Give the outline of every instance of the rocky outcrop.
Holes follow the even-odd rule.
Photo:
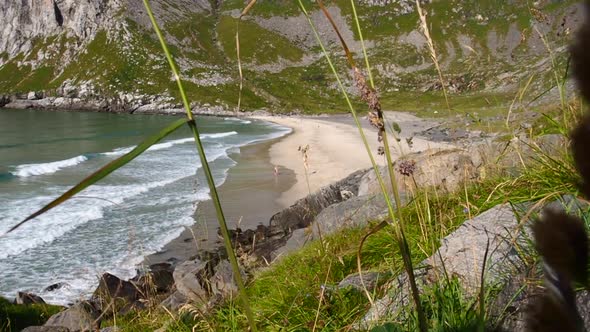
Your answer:
[[[0,46],[0,53],[7,53],[10,57],[22,52],[28,52],[33,46],[33,41],[37,38],[42,38],[62,33],[83,40],[90,41],[95,35],[99,28],[108,26],[109,10],[114,10],[121,5],[118,0],[111,1],[97,0],[25,0],[21,1],[5,1],[0,7]]]
[[[101,318],[100,312],[91,302],[81,302],[61,312],[50,317],[48,321],[43,325],[46,327],[58,327],[65,328],[72,332],[92,332],[97,330],[100,326]]]
[[[481,284],[482,271],[485,267],[485,276],[486,286],[504,284],[509,280],[508,276],[523,273],[525,266],[521,255],[526,245],[526,237],[513,208],[506,204],[497,206],[466,222],[455,231],[441,240],[441,247],[430,257],[418,264],[419,268],[415,272],[418,284],[420,288],[446,278],[458,278],[466,294],[472,296],[476,295]],[[390,291],[386,296],[376,302],[359,324],[360,330],[376,324],[379,320],[394,316],[402,308],[410,304],[411,300],[408,278],[406,274],[402,274],[391,282],[389,286]]]
[[[70,332],[69,328],[64,327],[54,326],[31,326],[22,330],[21,332]]]
[[[43,304],[46,302],[39,296],[31,293],[21,292],[17,292],[17,297],[16,295],[15,303],[20,305],[35,304]]]

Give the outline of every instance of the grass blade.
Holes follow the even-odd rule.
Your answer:
[[[391,223],[394,228],[402,256],[405,270],[408,273],[412,294],[420,324],[420,330],[424,332],[427,330],[426,320],[422,309],[414,274],[410,251],[403,229],[401,218],[395,223],[396,218],[393,206],[385,185],[368,143],[366,136],[358,118],[357,113],[353,106],[340,77],[333,64],[313,22],[301,0],[297,1],[302,12],[306,17],[311,27],[315,37],[323,53],[343,95],[352,115],[364,146],[375,172],[377,180],[386,202]],[[364,97],[369,105],[370,110],[379,115],[379,133],[384,139],[386,154],[391,158],[383,128],[383,120],[379,102],[374,89],[369,89],[364,81],[364,78],[353,62],[351,66],[355,72],[355,77],[358,86],[361,81]],[[397,187],[394,182],[394,176],[390,161],[392,159],[388,159],[389,167],[395,198],[398,203],[398,213],[401,217],[399,200],[399,195],[397,192]],[[348,49],[341,38],[341,40],[346,53]],[[338,30],[336,26],[332,24],[335,30]],[[321,0],[317,0],[318,4]],[[330,19],[329,13],[327,16]]]
[[[186,119],[180,119],[171,124],[156,134],[148,138],[142,142],[130,152],[114,160],[84,179],[72,188],[57,198],[10,229],[7,233],[9,233],[20,227],[25,223],[37,217],[55,207],[63,203],[75,195],[91,185],[102,179],[114,171],[128,163],[134,159],[151,146],[179,128],[186,123],[190,121]]]
[[[207,181],[212,201],[214,205],[221,232],[224,240],[224,244],[228,255],[228,259],[232,267],[234,279],[238,287],[244,310],[248,319],[251,331],[256,332],[257,330],[256,325],[245,288],[235,253],[233,249],[227,225],[213,176],[208,162],[206,157],[205,150],[200,139],[199,132],[195,121],[189,121],[189,126],[195,138],[195,143]],[[148,14],[153,27],[156,33],[174,76],[179,89],[184,107],[188,118],[193,120],[193,115],[180,76],[177,66],[168,48],[165,40],[154,15],[148,0],[143,0],[144,6]]]

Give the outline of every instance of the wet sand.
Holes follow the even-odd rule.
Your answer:
[[[238,226],[242,229],[254,229],[259,224],[268,224],[270,217],[286,207],[276,199],[296,183],[294,171],[278,165],[279,174],[275,176],[274,167],[270,162],[270,155],[269,151],[272,145],[284,138],[269,141],[242,147],[239,154],[229,155],[237,162],[236,166],[230,169],[226,180],[218,189],[219,194],[226,221],[230,229]],[[167,261],[172,262],[186,260],[196,255],[198,249],[212,249],[223,245],[221,238],[217,235],[218,223],[214,206],[211,200],[199,203],[195,217],[196,223],[185,231],[176,239],[169,243],[159,252],[146,257],[144,264],[148,265]]]

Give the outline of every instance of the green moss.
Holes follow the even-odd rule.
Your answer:
[[[216,18],[210,15],[194,14],[187,19],[180,21],[166,24],[165,29],[166,33],[172,36],[178,41],[182,48],[185,56],[194,60],[210,63],[219,63],[223,61],[223,55],[220,51],[215,42],[214,30],[213,28],[216,24]]]
[[[253,62],[259,64],[267,64],[276,62],[281,58],[296,62],[301,60],[303,56],[303,51],[294,45],[286,38],[276,33],[264,29],[252,22],[243,19],[240,24],[240,55],[242,60],[248,62]],[[217,27],[219,39],[225,52],[226,56],[235,61],[237,59],[236,52],[236,43],[235,39],[237,24],[238,20],[228,16],[222,16]]]
[[[17,87],[19,83],[29,75],[31,71],[31,66],[17,66],[17,60],[13,60],[0,67],[0,91],[3,92],[13,93],[18,91]]]
[[[0,331],[19,331],[29,326],[43,325],[49,317],[58,312],[62,309],[62,307],[44,304],[20,305],[11,304],[8,300],[0,297]]]
[[[46,89],[53,77],[54,73],[54,67],[40,67],[31,72],[28,76],[17,85],[16,90],[21,92],[34,91],[41,91]]]

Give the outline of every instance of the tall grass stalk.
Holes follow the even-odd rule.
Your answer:
[[[411,283],[415,284],[415,281],[413,277],[413,266],[411,260],[411,256],[405,235],[404,226],[404,219],[400,209],[401,205],[401,200],[395,172],[393,168],[393,160],[388,137],[387,130],[382,130],[382,137],[388,172],[395,201],[398,214],[400,233],[404,247],[408,248],[408,264],[412,272],[412,273],[409,273],[409,278],[412,279]],[[362,51],[365,62],[366,70],[369,80],[370,86],[374,93],[376,93],[376,88],[363,36],[362,31],[356,10],[356,6],[354,0],[350,0],[355,23],[361,44]],[[419,298],[416,302],[421,328],[425,326],[425,318],[419,314],[421,313]],[[385,123],[383,113],[379,106],[378,115],[385,127]],[[361,281],[364,285],[360,263],[358,268]],[[400,153],[403,151],[400,144],[399,149]],[[355,66],[353,62],[350,62],[351,66]],[[385,191],[383,195],[388,195]],[[334,29],[338,29],[335,25]],[[402,249],[402,255],[404,252]]]
[[[228,257],[233,270],[234,277],[240,293],[243,307],[249,322],[250,327],[252,331],[257,331],[253,313],[252,313],[238,263],[231,242],[231,240],[223,211],[212,173],[206,157],[205,151],[201,141],[195,121],[191,121],[189,125],[195,139],[195,142],[210,191],[211,196],[213,201]],[[157,35],[170,66],[179,89],[184,107],[188,118],[193,120],[193,115],[177,67],[155,18],[148,0],[143,0],[144,5],[149,16],[154,29]]]
[[[374,170],[380,187],[387,205],[390,219],[396,233],[397,241],[401,251],[405,270],[408,275],[412,292],[412,296],[415,304],[416,310],[419,320],[420,330],[424,332],[427,331],[426,319],[422,310],[419,294],[416,284],[410,252],[405,235],[402,230],[400,223],[396,223],[396,217],[392,203],[389,197],[387,189],[381,176],[373,155],[370,148],[365,134],[356,112],[340,78],[324,45],[310,16],[301,0],[298,0],[299,7],[307,19],[311,27],[315,37],[327,61],[329,66],[337,81],[339,87],[346,101],[348,107],[352,115]],[[347,57],[351,58],[348,51]],[[324,8],[324,13],[328,12]]]
[[[451,109],[449,102],[445,83],[439,63],[435,47],[434,46],[433,40],[431,37],[427,22],[426,15],[422,10],[419,0],[416,0],[416,6],[417,10],[420,20],[423,33],[426,39],[430,54],[440,79],[445,102],[450,115]]]

